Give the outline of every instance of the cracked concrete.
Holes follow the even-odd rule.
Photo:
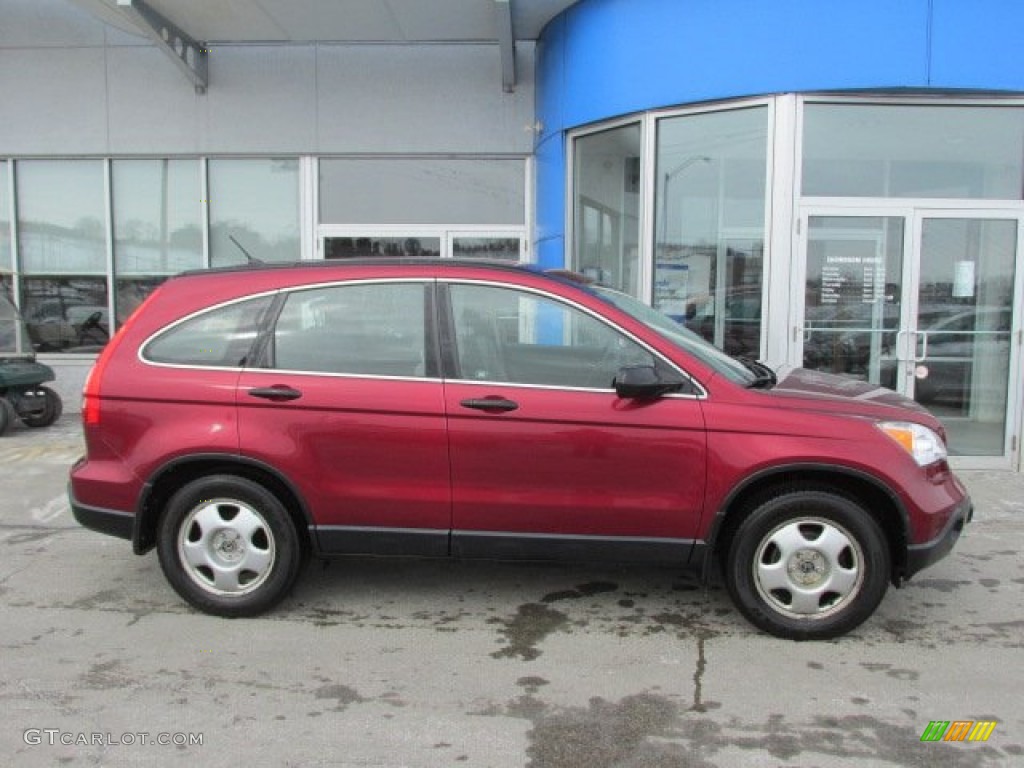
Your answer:
[[[849,636],[826,643],[790,643],[756,633],[733,609],[721,587],[702,587],[684,573],[645,567],[532,565],[358,559],[310,565],[292,596],[265,618],[225,621],[195,613],[166,585],[154,555],[134,557],[128,543],[83,530],[72,520],[63,494],[68,466],[81,451],[77,424],[67,417],[48,431],[14,430],[0,440],[0,727],[0,751],[14,765],[236,766],[241,762],[294,766],[487,766],[664,768],[668,766],[997,766],[1019,764],[1024,756],[1024,718],[1018,701],[1020,654],[1024,639],[1024,557],[1024,476],[986,472],[962,473],[977,502],[977,517],[953,555],[886,597],[875,617]],[[920,736],[931,720],[991,720],[999,723],[986,743],[921,743]],[[127,733],[202,733],[202,746],[108,743]],[[57,743],[28,744],[27,729],[53,730]],[[103,734],[103,744],[74,738]]]

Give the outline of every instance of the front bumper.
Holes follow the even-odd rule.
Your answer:
[[[958,504],[942,532],[934,540],[921,544],[908,546],[905,567],[900,575],[901,579],[908,579],[918,572],[940,560],[952,550],[964,528],[973,518],[973,505],[969,496],[965,496],[962,501]]]

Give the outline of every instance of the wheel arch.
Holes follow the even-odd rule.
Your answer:
[[[789,488],[837,493],[857,503],[867,511],[879,526],[887,542],[892,570],[890,580],[895,586],[899,586],[899,574],[903,572],[906,563],[909,522],[907,511],[897,495],[878,478],[867,473],[846,467],[816,464],[801,464],[770,468],[750,476],[731,491],[718,509],[708,537],[702,572],[706,580],[710,575],[710,569],[714,562],[723,562],[736,532],[747,515],[769,497]]]
[[[201,454],[179,458],[165,465],[155,472],[142,492],[136,513],[133,531],[133,552],[143,555],[156,545],[158,523],[164,506],[174,492],[185,484],[201,477],[218,474],[228,474],[246,478],[261,485],[278,498],[287,511],[304,549],[308,552],[315,548],[315,539],[310,533],[312,517],[302,496],[290,481],[272,468],[260,462],[242,456],[219,454]]]

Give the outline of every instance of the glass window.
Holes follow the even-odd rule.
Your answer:
[[[91,160],[31,160],[18,162],[16,167],[19,253],[22,272],[20,284],[20,305],[33,346],[37,352],[95,352],[108,340],[110,331],[108,305],[106,216],[103,163]]]
[[[640,296],[640,263],[639,258],[641,125],[635,123],[579,137],[574,144],[574,215],[575,243],[574,268],[601,283],[635,296]]]
[[[454,318],[459,378],[561,387],[611,389],[618,369],[628,365],[655,365],[655,359],[652,354],[610,326],[575,308],[542,296],[510,289],[482,286],[452,285],[451,296]]]
[[[1024,108],[916,105],[818,104],[807,104],[804,111],[802,190],[804,196],[892,197],[1020,200],[1024,181],[1024,164],[1021,149],[1024,144]]]
[[[325,238],[324,257],[330,259],[380,257],[402,257],[425,256],[439,257],[441,252],[441,240],[439,236],[397,235],[388,236],[338,236]]]
[[[27,325],[29,336],[35,351],[44,353],[59,352],[92,353],[97,351],[109,340],[110,326],[107,302],[107,283],[105,277],[83,276],[21,276],[21,309]]]
[[[216,308],[191,318],[167,330],[148,344],[143,351],[143,357],[152,362],[179,365],[239,368],[246,364],[265,314],[272,302],[272,297],[266,296],[247,300]]]
[[[658,120],[656,152],[654,306],[731,354],[758,357],[760,352],[768,128],[769,110],[764,106],[666,118]]]
[[[329,373],[382,376],[421,377],[428,375],[426,350],[425,285],[417,283],[338,286],[293,292],[289,295],[277,321],[271,358],[272,368]]]
[[[521,239],[517,237],[467,236],[455,236],[452,241],[452,257],[458,259],[478,259],[507,261],[515,263],[522,260],[521,245]]]
[[[522,226],[525,222],[525,184],[524,161],[520,159],[335,159],[320,160],[320,220],[325,223],[382,225],[391,224],[470,224]]]
[[[115,303],[118,322],[122,322],[165,277],[187,269],[203,267],[203,252],[200,168],[198,160],[155,159],[151,160],[117,160],[112,162],[113,214],[115,277]]]
[[[9,190],[9,175],[8,164],[6,160],[0,159],[0,280],[4,280],[13,270],[13,264],[11,244],[11,219],[10,215],[11,205]]]
[[[300,259],[299,168],[298,159],[213,159],[208,162],[210,229],[210,255],[212,267],[245,263],[249,257],[265,262],[282,261],[296,261]]]
[[[104,199],[103,162],[91,160],[31,160],[17,162],[18,239],[21,270],[27,274],[106,274],[106,211]]]

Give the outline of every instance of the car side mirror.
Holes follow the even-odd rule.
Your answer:
[[[638,366],[627,366],[619,369],[614,380],[614,386],[616,393],[620,398],[633,399],[655,399],[667,394],[678,391],[682,388],[683,382],[676,375],[670,378],[663,376],[654,366],[640,365]]]

